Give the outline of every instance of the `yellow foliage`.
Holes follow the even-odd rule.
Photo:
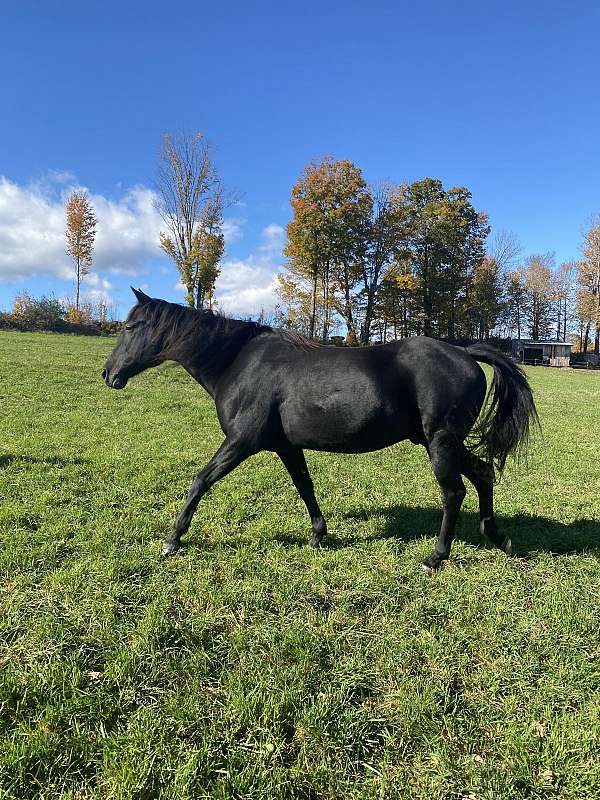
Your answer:
[[[400,290],[409,291],[413,291],[419,288],[419,281],[414,275],[410,274],[396,274],[392,277],[394,281]]]
[[[27,292],[22,292],[16,296],[14,300],[12,313],[15,318],[20,319],[24,317],[28,308],[33,303],[33,299]]]
[[[92,261],[93,246],[95,237],[96,219],[92,206],[85,192],[73,192],[68,199],[66,206],[67,220],[67,229],[66,233],[67,245],[67,254],[71,256],[77,266],[78,274],[78,280],[89,272]]]
[[[69,303],[66,310],[65,317],[66,320],[71,323],[76,324],[86,325],[91,323],[93,319],[93,312],[92,305],[88,303],[81,304],[78,310],[75,304]]]

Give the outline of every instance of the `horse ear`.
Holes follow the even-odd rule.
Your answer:
[[[146,304],[150,302],[151,298],[144,293],[141,289],[135,289],[132,285],[131,287],[132,291],[140,304]]]

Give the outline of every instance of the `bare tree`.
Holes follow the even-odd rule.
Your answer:
[[[514,233],[505,229],[500,229],[492,238],[488,247],[488,255],[496,261],[500,272],[505,273],[515,268],[516,263],[522,253],[522,246],[518,236]]]
[[[554,289],[552,281],[554,262],[554,252],[531,255],[526,259],[525,284],[528,297],[529,327],[531,337],[535,340],[548,338],[550,333],[552,302],[554,295]]]
[[[573,261],[561,263],[554,275],[554,286],[555,298],[557,306],[557,320],[556,339],[566,341],[567,331],[567,321],[569,316],[572,316],[572,309],[570,313],[572,293],[577,268],[577,264]]]
[[[527,306],[527,291],[525,281],[525,273],[522,268],[510,271],[507,275],[506,288],[505,313],[505,323],[511,337],[516,327],[517,339],[521,339],[522,331],[525,321]]]
[[[162,144],[157,182],[158,199],[156,207],[164,222],[167,230],[160,233],[160,247],[174,262],[180,273],[182,282],[187,289],[187,301],[190,306],[201,308],[206,300],[212,297],[215,282],[220,270],[218,265],[223,253],[222,215],[225,207],[235,201],[234,196],[226,193],[213,163],[211,145],[202,134],[173,133],[165,132]]]
[[[67,253],[73,260],[75,267],[76,291],[76,314],[79,315],[80,307],[80,287],[82,279],[88,274],[91,268],[95,235],[95,230],[97,222],[92,205],[86,193],[74,191],[69,197],[66,204],[67,225],[66,229]]]

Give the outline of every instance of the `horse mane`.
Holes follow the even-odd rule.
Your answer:
[[[316,341],[310,339],[294,331],[281,328],[274,328],[269,326],[270,330],[289,343],[299,348],[306,349],[316,349],[322,347],[322,344]]]
[[[197,309],[159,299],[153,299],[146,305],[148,318],[152,328],[152,337],[166,343],[169,354],[173,358],[187,350],[199,336],[205,336],[208,331],[214,335],[229,335],[234,338],[248,341],[258,335],[265,333],[273,333],[295,347],[305,349],[312,349],[320,347],[320,343],[311,340],[293,331],[266,325],[250,320],[246,321],[231,318],[209,309]]]

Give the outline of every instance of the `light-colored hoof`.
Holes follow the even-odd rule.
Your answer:
[[[447,559],[442,559],[438,560],[433,564],[429,562],[429,558],[420,564],[421,569],[426,573],[432,575],[444,568],[447,565],[448,561]]]
[[[175,544],[164,544],[161,551],[161,557],[164,558],[174,555],[179,549],[179,545]]]
[[[512,555],[512,544],[511,539],[507,537],[504,541],[502,546],[502,550],[506,553],[507,557]]]

